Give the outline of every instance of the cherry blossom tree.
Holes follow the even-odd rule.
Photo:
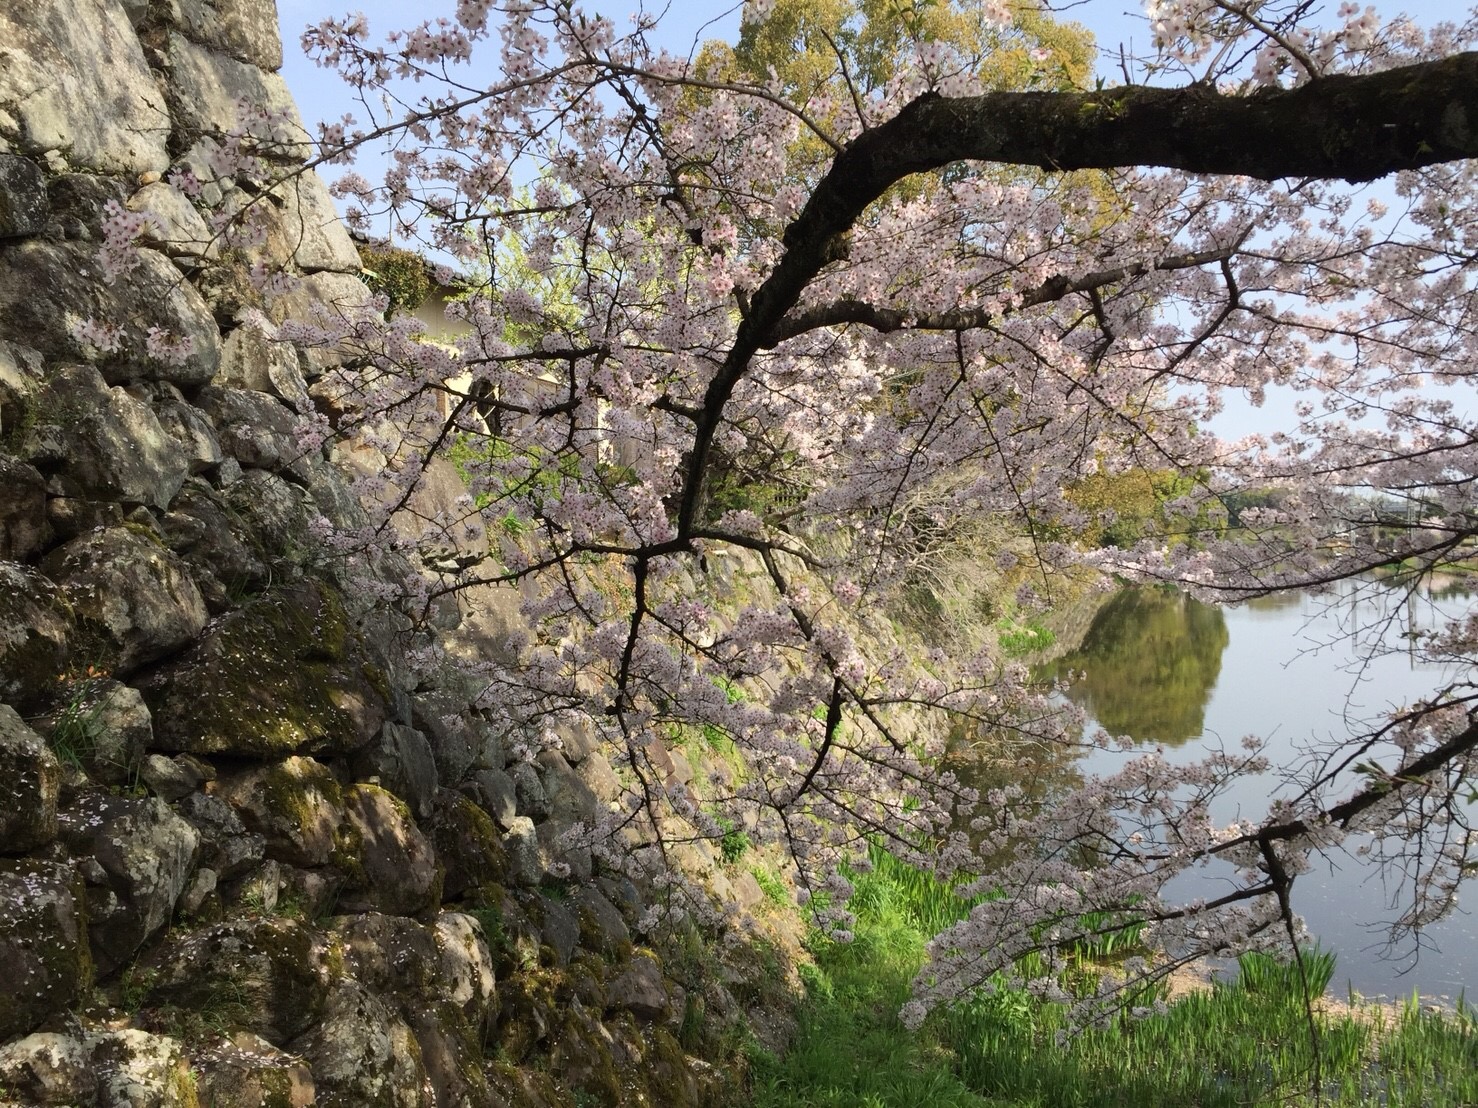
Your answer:
[[[1405,871],[1411,927],[1447,912],[1471,854],[1466,797],[1478,726],[1472,680],[1457,680],[1339,747],[1254,820],[1221,826],[1208,813],[1231,780],[1265,766],[1257,738],[1184,769],[1149,754],[1044,806],[1015,786],[980,793],[941,767],[948,737],[964,728],[998,742],[1070,742],[1070,714],[1000,651],[924,644],[889,617],[898,596],[963,550],[980,552],[1025,607],[1051,598],[1055,571],[1079,563],[1227,598],[1333,582],[1399,562],[1410,576],[1468,557],[1474,538],[1475,421],[1460,398],[1478,361],[1478,208],[1472,201],[1478,138],[1478,66],[1473,23],[1422,30],[1347,4],[1328,21],[1307,1],[1151,0],[1154,57],[1122,60],[1122,83],[1085,88],[1042,12],[995,0],[953,4],[974,32],[940,37],[923,2],[896,11],[862,3],[806,46],[805,67],[759,73],[712,49],[693,59],[656,48],[647,16],[626,28],[564,0],[458,0],[455,15],[374,41],[362,16],[326,21],[304,34],[306,48],[360,90],[364,117],[322,128],[322,163],[389,145],[383,183],[346,170],[336,186],[358,213],[480,279],[452,309],[467,333],[434,345],[377,311],[293,331],[354,354],[335,374],[349,414],[319,435],[358,433],[383,452],[379,500],[398,508],[438,455],[454,455],[471,484],[461,517],[437,525],[493,538],[486,557],[404,547],[422,560],[400,600],[422,608],[517,585],[529,631],[507,658],[480,662],[486,701],[536,744],[561,718],[587,718],[623,757],[630,801],[591,835],[607,844],[636,829],[666,845],[739,825],[788,849],[822,923],[846,933],[846,865],[864,865],[869,840],[974,892],[1000,891],[934,944],[907,1018],[984,986],[1035,950],[1051,972],[1093,929],[1140,924],[1155,955],[1132,965],[1143,982],[1201,955],[1281,942],[1294,934],[1295,885],[1313,853],[1355,842]],[[1071,494],[1087,477],[1141,471],[1176,474],[1179,499],[1133,549],[1095,549],[1076,537],[1106,530]],[[657,747],[684,728],[735,744],[747,769],[695,797],[657,764]],[[1230,443],[1202,430],[1230,393],[1258,400],[1274,385],[1301,391],[1300,418],[1277,434]],[[1171,877],[1216,859],[1233,875],[1218,899],[1182,904],[1163,892]],[[1377,488],[1421,504],[1417,518],[1378,542],[1360,496]],[[1468,619],[1420,643],[1428,654],[1471,665],[1478,623]],[[1218,505],[1230,491],[1275,487],[1281,496],[1228,532]],[[1121,979],[1073,994],[1087,1017],[1133,1002]],[[771,3],[750,0],[739,58],[755,59]],[[378,519],[343,546],[401,544]],[[1352,185],[1390,180],[1385,203]]]

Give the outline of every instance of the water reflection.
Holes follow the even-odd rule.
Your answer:
[[[1206,705],[1220,674],[1222,654],[1230,639],[1222,611],[1177,592],[1158,588],[1125,588],[1098,612],[1080,648],[1040,670],[1045,679],[1080,671],[1084,675],[1069,687],[1067,696],[1093,716],[1104,729],[1142,741],[1177,746],[1203,734]]]

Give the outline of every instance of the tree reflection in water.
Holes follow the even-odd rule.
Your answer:
[[[1203,733],[1205,708],[1220,673],[1222,654],[1230,639],[1222,611],[1174,591],[1150,587],[1124,588],[1097,614],[1079,649],[1041,668],[1044,679],[1081,674],[1067,689],[1067,696],[1096,719],[1106,731],[1176,747]]]

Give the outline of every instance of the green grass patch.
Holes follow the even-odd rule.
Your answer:
[[[812,937],[815,965],[802,971],[808,990],[793,1047],[784,1058],[755,1058],[755,1108],[957,1106],[1012,1108],[1183,1108],[1314,1105],[1315,1056],[1298,968],[1261,955],[1243,958],[1238,979],[1181,1000],[1162,1013],[1093,1029],[1055,1045],[1065,1023],[1063,1008],[1008,989],[933,1014],[917,1034],[906,1033],[897,1019],[930,935],[969,911],[969,904],[933,879],[874,851],[875,871],[855,877],[855,939],[847,945]],[[1397,1018],[1316,1015],[1320,1105],[1454,1106],[1478,1104],[1478,1038],[1474,1010],[1463,1005],[1455,1015],[1424,1012],[1413,1003]],[[1333,972],[1333,956],[1315,951],[1304,959],[1312,990],[1322,992]],[[1109,930],[1115,949],[1088,952],[1109,959],[1133,944],[1135,936]]]

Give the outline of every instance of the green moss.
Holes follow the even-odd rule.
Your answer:
[[[267,593],[227,616],[213,635],[143,689],[157,720],[165,721],[157,736],[169,747],[199,753],[224,753],[262,757],[300,751],[340,751],[355,748],[361,740],[355,715],[345,706],[383,698],[349,657],[353,638],[342,602],[327,585],[307,583]]]
[[[388,299],[387,317],[397,312],[412,311],[423,303],[431,293],[431,284],[427,274],[427,264],[423,258],[414,252],[389,246],[378,247],[365,245],[359,249],[365,283],[377,294],[384,294]]]

